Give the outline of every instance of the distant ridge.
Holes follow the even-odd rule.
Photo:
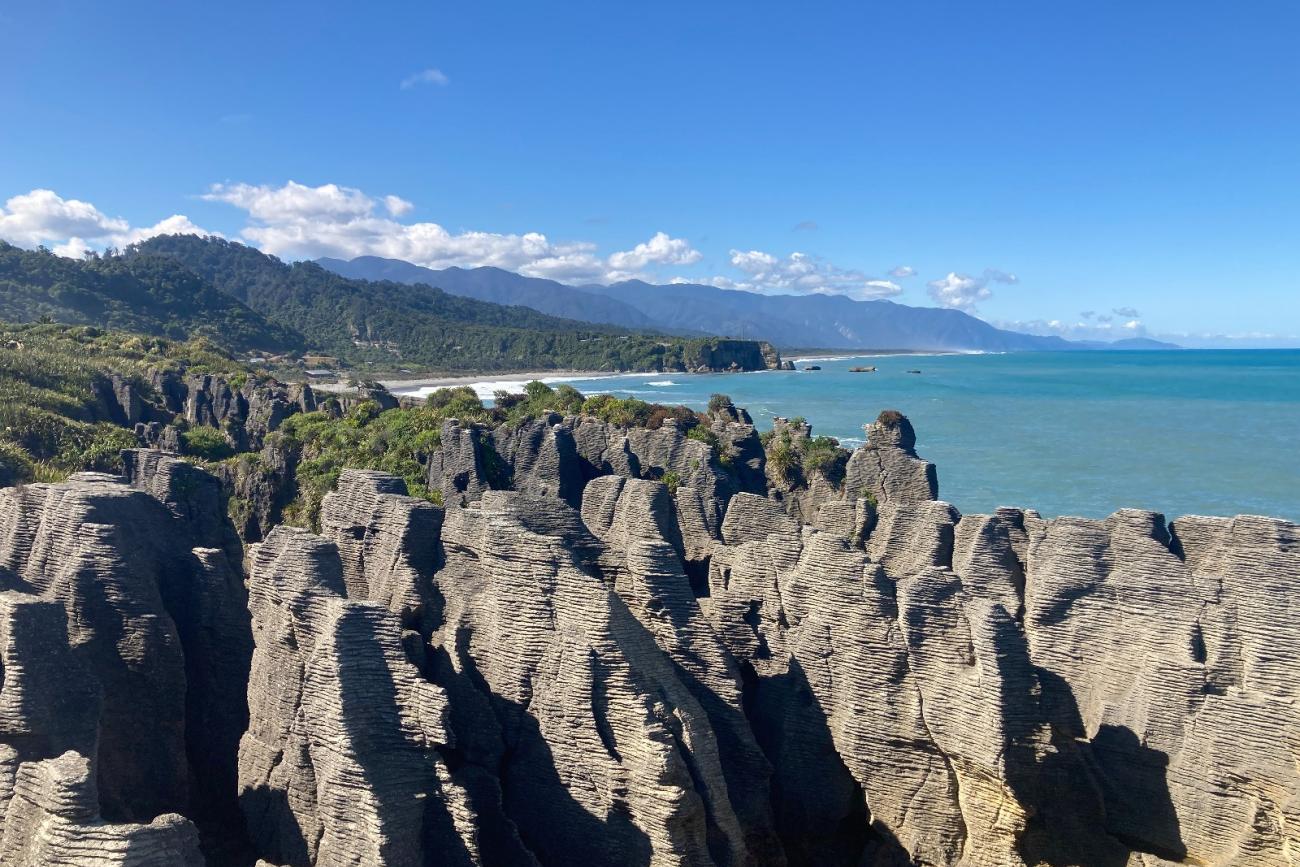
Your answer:
[[[1114,343],[1069,341],[1059,337],[1030,335],[998,328],[959,310],[910,306],[888,301],[858,301],[839,295],[767,295],[700,284],[652,284],[641,281],[573,286],[490,267],[431,269],[394,259],[366,256],[347,261],[327,258],[316,261],[323,267],[350,278],[429,284],[449,293],[502,304],[526,306],[551,315],[604,324],[682,334],[708,334],[766,340],[782,347],[814,346],[829,349],[882,348],[931,351],[983,351],[988,352],[1107,349],[1175,349],[1175,345],[1139,338]]]
[[[409,284],[428,283],[452,294],[505,305],[525,306],[552,316],[639,329],[656,328],[656,322],[635,307],[618,299],[572,287],[552,280],[527,277],[496,267],[430,269],[400,260],[369,256],[362,256],[349,261],[330,258],[317,259],[317,264],[340,275],[356,279],[385,280]]]

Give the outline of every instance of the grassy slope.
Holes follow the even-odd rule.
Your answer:
[[[132,432],[111,422],[112,413],[102,394],[111,372],[128,378],[142,394],[150,395],[149,373],[155,370],[221,371],[233,376],[249,371],[205,339],[178,341],[92,327],[52,324],[0,325],[0,486],[28,480],[56,479],[81,469],[116,470],[121,467],[118,451],[136,445]]]
[[[43,319],[154,334],[179,341],[203,335],[235,351],[263,350],[275,352],[303,349],[306,342],[292,328],[271,322],[232,296],[219,291],[174,259],[150,255],[131,257],[110,256],[77,260],[42,251],[28,251],[0,242],[0,321],[31,322]]]

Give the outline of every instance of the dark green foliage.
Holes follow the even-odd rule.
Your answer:
[[[898,427],[904,418],[903,414],[896,410],[884,410],[878,415],[877,423],[885,427],[892,428]]]
[[[837,439],[825,436],[819,436],[802,442],[802,464],[806,472],[816,471],[821,473],[831,485],[837,488],[843,483],[847,463],[850,453],[845,449],[841,448]]]
[[[847,449],[842,448],[836,438],[825,436],[810,437],[791,435],[791,428],[802,427],[805,423],[802,418],[790,419],[787,427],[779,435],[774,431],[769,431],[759,436],[767,454],[768,466],[780,480],[795,486],[809,485],[811,473],[818,473],[836,489],[842,486],[850,453]]]
[[[209,461],[219,461],[234,455],[234,450],[226,438],[219,430],[209,427],[196,427],[182,433],[181,438],[185,454]]]
[[[582,413],[593,416],[613,425],[626,428],[635,427],[644,427],[654,412],[654,407],[648,403],[635,398],[620,398],[607,394],[588,397],[582,405]]]
[[[797,463],[797,456],[793,447],[785,443],[778,443],[772,448],[768,450],[767,457],[768,466],[782,479],[788,480]]]
[[[496,409],[504,411],[507,422],[517,423],[526,419],[537,418],[549,413],[558,413],[562,415],[575,415],[582,411],[584,399],[581,393],[571,385],[563,384],[554,389],[541,381],[531,381],[525,385],[525,392],[521,394],[511,394],[503,391],[495,392]]]
[[[181,342],[90,327],[46,324],[0,325],[0,478],[14,481],[55,480],[80,470],[120,471],[120,450],[137,445],[132,432],[113,423],[114,413],[108,401],[110,372],[123,377],[141,396],[153,396],[148,373],[184,368],[196,372],[204,370],[247,371],[204,339]]]
[[[710,398],[708,404],[708,413],[713,414],[730,411],[734,409],[734,405],[729,396],[722,394],[714,393]]]
[[[321,501],[336,485],[341,471],[346,468],[376,469],[403,478],[411,495],[441,502],[440,494],[426,487],[426,466],[429,456],[441,443],[441,426],[445,415],[428,407],[381,411],[374,402],[362,402],[343,418],[334,418],[324,412],[292,415],[282,426],[275,445],[297,452],[297,496],[285,512],[286,522],[312,528],[318,528]]]
[[[454,418],[464,423],[490,423],[496,420],[491,410],[485,408],[473,389],[467,386],[438,389],[426,399],[425,407],[437,415],[438,419]]]
[[[348,279],[312,263],[286,264],[249,247],[214,238],[177,235],[156,237],[128,249],[127,257],[164,256],[179,260],[217,288],[241,300],[273,321],[290,325],[306,337],[313,349],[357,363],[449,370],[581,369],[586,370],[681,370],[705,364],[718,347],[731,345],[716,338],[690,340],[632,333],[624,329],[551,317],[526,307],[506,306],[450,295],[428,285]]]
[[[383,411],[371,400],[359,404],[341,418],[326,411],[290,416],[275,436],[275,445],[297,453],[297,495],[286,512],[286,521],[308,527],[318,526],[321,499],[334,488],[344,467],[380,470],[403,478],[411,495],[442,503],[441,492],[427,487],[427,464],[432,453],[441,445],[442,427],[446,420],[455,419],[464,427],[475,424],[494,425],[504,420],[501,414],[484,407],[471,388],[461,387],[436,390],[421,407]],[[496,487],[506,487],[509,481],[506,466],[488,442],[484,442],[484,470],[490,484]]]
[[[27,322],[54,321],[128,330],[180,340],[203,336],[234,351],[261,350],[277,352],[304,348],[303,338],[290,328],[273,323],[241,302],[216,289],[174,259],[150,255],[89,257],[80,261],[41,251],[28,251],[0,242],[0,320]]]

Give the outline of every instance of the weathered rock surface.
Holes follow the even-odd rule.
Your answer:
[[[851,496],[871,496],[880,504],[891,502],[907,503],[936,499],[938,495],[937,476],[934,465],[919,458],[915,450],[916,435],[910,421],[895,411],[886,411],[874,422],[866,426],[867,442],[853,453],[847,464],[844,489]]]
[[[73,751],[58,757],[22,764],[17,771],[12,797],[7,805],[4,829],[0,839],[0,863],[17,867],[47,867],[53,865],[72,867],[200,867],[203,863],[194,826],[180,814],[161,815],[147,823],[113,824],[101,820],[91,762]]]
[[[463,680],[460,692],[477,691],[480,704],[451,692],[454,722],[458,703],[468,714],[455,728],[474,733],[464,746],[478,767],[499,767],[502,809],[528,850],[543,863],[745,864],[771,856],[749,851],[749,837],[729,794],[717,736],[708,715],[653,636],[589,562],[599,545],[560,501],[493,492],[473,508],[448,510],[443,532],[447,561],[437,580],[448,606],[440,640],[451,671]]]
[[[349,599],[338,548],[326,539],[281,526],[256,548],[250,579],[255,649],[249,683],[250,725],[239,747],[239,795],[257,852],[276,864],[426,864],[436,857],[449,857],[446,847],[461,843],[440,784],[448,775],[437,748],[448,744],[446,693],[424,679],[406,657],[398,618],[378,602]]]
[[[784,482],[769,489],[764,453],[744,411],[718,405],[702,438],[669,421],[649,432],[557,415],[497,431],[449,422],[429,471],[448,507],[412,498],[397,478],[347,469],[320,509],[320,535],[277,526],[246,554],[228,520],[220,483],[202,471],[153,452],[127,453],[127,479],[81,473],[63,484],[0,490],[0,864],[142,865],[203,863],[230,865],[1020,865],[1280,865],[1300,862],[1300,527],[1267,517],[1178,518],[1125,509],[1103,520],[1052,519],[1012,508],[966,517],[939,499],[933,466],[916,456],[910,423],[886,412],[844,467],[844,485]],[[144,413],[126,383],[113,389],[122,412]],[[205,384],[211,414],[231,416],[219,388]]]
[[[164,813],[184,813],[206,827],[221,827],[222,845],[237,848],[243,828],[233,817],[234,749],[247,723],[245,698],[250,650],[246,599],[239,568],[240,547],[224,515],[219,483],[206,473],[156,453],[127,453],[133,482],[91,472],[76,475],[64,483],[0,491],[0,560],[9,590],[0,597],[0,631],[3,635],[0,751],[5,757],[0,799],[5,801],[26,767],[71,751],[94,765],[93,813],[77,812],[77,821],[150,822]]]

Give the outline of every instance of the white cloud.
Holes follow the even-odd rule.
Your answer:
[[[659,231],[650,240],[637,245],[630,251],[616,252],[609,257],[610,266],[621,271],[639,271],[650,265],[691,265],[701,260],[702,254],[691,247],[690,243],[683,239],[670,237],[667,233]]]
[[[628,249],[603,255],[588,241],[554,241],[541,232],[501,233],[450,230],[435,222],[403,222],[416,206],[398,195],[373,196],[359,189],[333,184],[311,186],[291,180],[281,185],[237,183],[214,184],[200,199],[232,205],[248,215],[239,237],[266,252],[290,260],[327,256],[345,258],[370,255],[403,260],[431,268],[493,266],[531,276],[571,283],[607,283],[630,279],[657,280],[657,269],[697,265],[704,257],[686,240],[661,231]],[[61,254],[77,256],[90,249],[130,244],[159,234],[211,234],[182,215],[173,215],[149,227],[132,227],[125,219],[109,217],[90,203],[62,198],[50,190],[37,190],[10,199],[0,211],[0,236],[26,246],[53,244]],[[728,261],[735,271],[731,276],[673,277],[673,282],[698,283],[768,294],[840,294],[861,300],[898,296],[903,290],[897,282],[839,266],[802,251],[780,256],[765,251],[732,249]],[[981,278],[952,276],[948,279],[1013,281],[1013,276],[991,271]],[[909,267],[899,266],[890,275],[915,272]]]
[[[246,211],[255,219],[271,223],[313,220],[335,220],[368,216],[376,206],[376,201],[357,189],[330,184],[310,187],[291,180],[282,187],[274,188],[266,185],[234,184],[215,184],[200,198],[231,204]]]
[[[1114,315],[1125,318],[1135,318],[1141,315],[1138,310],[1130,306],[1116,307],[1111,311]]]
[[[391,217],[400,217],[411,211],[414,207],[414,204],[395,195],[385,195],[384,200],[385,207]]]
[[[18,245],[31,247],[50,241],[77,238],[100,238],[129,231],[129,225],[125,219],[109,218],[90,203],[74,199],[64,199],[49,189],[36,189],[9,199],[0,211],[0,236]]]
[[[1077,322],[1068,322],[1057,319],[1048,320],[1000,321],[993,323],[1001,328],[1030,334],[1061,337],[1071,340],[1090,340],[1111,341],[1136,337],[1150,336],[1149,331],[1140,320],[1135,319],[1120,323],[1109,321],[1099,321],[1099,317],[1085,315],[1091,311],[1086,311]]]
[[[1009,284],[1017,283],[1019,278],[1013,274],[989,268],[979,276],[974,276],[950,272],[946,277],[931,281],[927,284],[929,293],[932,299],[941,306],[971,312],[976,310],[979,303],[992,297],[993,293],[987,284],[994,282]]]
[[[109,217],[92,204],[76,199],[64,199],[52,190],[37,189],[10,198],[0,210],[0,237],[22,247],[52,245],[52,250],[59,255],[79,257],[89,250],[124,246],[161,234],[214,234],[194,224],[188,217],[178,214],[170,216],[150,227],[131,227],[128,221],[119,217]]]
[[[888,276],[898,279],[902,279],[915,276],[917,272],[912,266],[900,265],[887,272]]]
[[[928,287],[931,298],[941,306],[968,311],[975,310],[979,302],[992,297],[992,292],[987,287],[987,280],[951,272],[944,278],[928,282]]]
[[[431,85],[446,86],[450,81],[447,75],[437,68],[428,68],[411,75],[402,80],[400,84],[401,89],[409,89],[421,85]]]
[[[857,270],[841,268],[809,254],[797,251],[784,258],[762,251],[755,250],[745,251],[733,249],[730,254],[730,264],[745,275],[739,279],[718,276],[703,281],[691,280],[682,282],[702,282],[722,288],[738,289],[766,294],[841,294],[860,300],[878,299],[902,293],[902,287],[889,280],[875,279]]]
[[[657,266],[694,264],[702,257],[688,242],[661,232],[630,249],[601,258],[594,244],[582,241],[554,243],[543,233],[504,234],[478,231],[452,232],[434,222],[403,223],[398,219],[414,209],[412,202],[392,194],[377,199],[358,189],[331,184],[312,187],[291,180],[282,186],[239,184],[215,184],[203,199],[228,203],[247,212],[252,222],[240,232],[243,238],[268,253],[291,259],[327,256],[346,258],[369,255],[400,259],[431,268],[492,266],[565,282],[607,282],[652,276],[645,271]]]

